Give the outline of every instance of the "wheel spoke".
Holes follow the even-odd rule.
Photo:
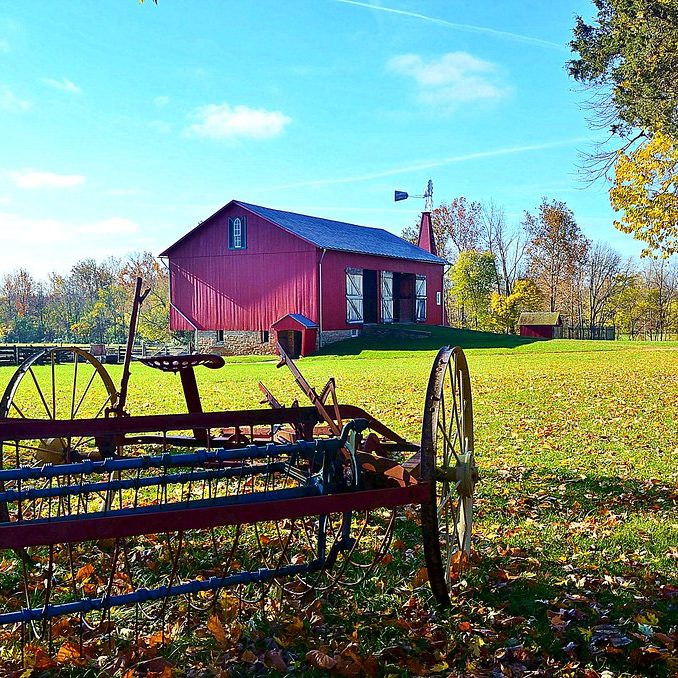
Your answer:
[[[77,387],[78,360],[77,353],[73,352],[73,357],[74,365],[72,386],[71,399],[71,411],[70,418],[73,419],[75,418],[75,399]]]
[[[97,375],[97,371],[95,369],[92,373],[74,412],[72,418],[76,418],[82,404],[94,380]],[[100,411],[104,410],[102,405],[102,407]]]
[[[10,410],[13,409],[16,411],[20,418],[26,418],[25,414],[23,412],[13,400],[10,404]]]
[[[51,382],[52,409],[52,418],[55,419],[57,418],[56,413],[56,393],[55,370],[55,355],[56,354],[52,353],[50,362]]]
[[[49,419],[53,419],[48,405],[44,395],[41,388],[39,384],[36,376],[31,366],[31,368],[28,370],[30,374],[46,413]]]
[[[449,455],[445,452],[451,451],[454,456],[457,463],[461,463],[460,459],[455,450],[455,445],[458,440],[456,433],[454,439],[452,440],[449,439],[448,432],[443,429],[441,424],[439,422],[438,426],[438,430],[442,433],[445,443],[443,457],[443,462],[442,467],[447,468],[450,462]]]

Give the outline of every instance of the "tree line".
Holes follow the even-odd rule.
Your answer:
[[[130,255],[124,259],[110,258],[101,262],[89,258],[78,261],[66,274],[50,272],[46,281],[37,280],[24,268],[5,274],[0,285],[0,341],[15,343],[51,342],[83,343],[121,343],[126,342],[136,280],[139,275],[150,292],[140,309],[137,336],[145,341],[167,341],[170,337],[168,325],[169,306],[168,289],[168,276],[165,268],[149,251]]]
[[[591,241],[584,237],[574,215],[564,202],[545,198],[534,212],[526,211],[519,224],[510,224],[502,207],[493,202],[485,203],[469,201],[462,196],[434,209],[431,214],[434,236],[439,254],[452,264],[446,280],[445,299],[447,316],[452,326],[516,334],[521,313],[529,311],[562,312],[568,325],[581,328],[582,335],[594,337],[595,327],[614,325],[618,333],[633,338],[663,339],[678,335],[678,268],[671,258],[648,259],[641,265],[623,257],[606,243]],[[402,234],[406,240],[417,242],[417,228],[406,228]]]

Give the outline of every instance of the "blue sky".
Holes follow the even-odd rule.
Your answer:
[[[128,0],[29,3],[22,0],[5,0],[0,7],[0,274],[23,266],[42,279],[51,270],[66,271],[78,258],[117,256],[148,249],[157,254],[232,198],[278,208],[386,228],[396,233],[415,222],[423,201],[392,202],[394,188],[421,194],[429,177],[434,181],[434,204],[460,196],[504,205],[509,221],[518,223],[524,210],[535,211],[543,196],[567,202],[588,238],[607,241],[627,256],[642,248],[614,229],[605,184],[585,187],[577,177],[578,153],[589,148],[597,133],[587,127],[584,97],[567,75],[568,43],[576,14],[591,16],[591,0],[420,1],[268,0],[249,2],[160,0],[158,5]]]

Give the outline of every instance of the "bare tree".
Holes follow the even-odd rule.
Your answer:
[[[491,201],[482,204],[479,221],[480,225],[480,241],[486,250],[495,256],[497,267],[497,292],[507,297],[512,293],[515,282],[522,275],[521,264],[525,258],[527,243],[527,238],[524,230],[519,228],[511,227],[507,224],[504,208]]]
[[[612,312],[610,300],[621,293],[629,283],[630,277],[630,270],[628,265],[624,268],[620,254],[605,243],[597,242],[591,248],[585,265],[586,277],[586,284],[588,295],[590,337],[593,338],[594,326],[605,324]]]
[[[649,316],[647,326],[647,330],[651,339],[663,340],[667,337],[671,323],[671,313],[678,301],[678,267],[675,260],[651,260],[644,271],[645,284],[648,290],[649,302]]]

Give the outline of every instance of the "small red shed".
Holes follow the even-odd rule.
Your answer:
[[[364,323],[401,323],[443,324],[442,294],[445,260],[437,256],[430,231],[430,214],[422,215],[420,246],[414,245],[385,230],[274,209],[232,200],[160,254],[169,260],[170,280],[170,327],[174,330],[195,330],[213,342],[241,346],[240,352],[270,352],[278,332],[301,332],[301,354],[311,353],[311,343],[321,345],[359,334]]]
[[[522,312],[519,319],[520,335],[523,336],[549,339],[556,338],[562,338],[563,320],[561,314],[557,312]]]
[[[271,325],[271,330],[276,334],[275,338],[289,356],[293,358],[309,355],[316,350],[318,324],[306,317],[300,314],[293,313],[286,315]]]

